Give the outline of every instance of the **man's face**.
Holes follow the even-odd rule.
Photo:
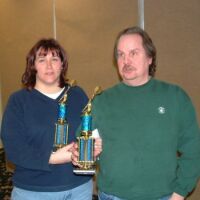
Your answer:
[[[149,80],[149,66],[152,62],[152,58],[148,57],[143,46],[141,36],[137,34],[130,34],[128,35],[123,35],[119,40],[117,48],[117,58],[118,70],[120,75],[123,80],[123,82],[129,85],[136,86],[141,85],[145,83]]]

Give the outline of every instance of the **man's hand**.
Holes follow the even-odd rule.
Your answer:
[[[99,156],[102,151],[102,139],[100,137],[96,137],[98,138],[95,138],[94,149],[94,155],[95,159]]]
[[[184,197],[176,193],[173,193],[170,199],[171,200],[184,200]]]

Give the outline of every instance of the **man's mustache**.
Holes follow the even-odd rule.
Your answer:
[[[126,64],[125,63],[122,69],[122,71],[132,70],[136,70],[136,68],[134,66]]]

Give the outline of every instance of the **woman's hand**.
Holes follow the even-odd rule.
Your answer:
[[[62,164],[66,163],[71,162],[72,149],[74,144],[75,143],[70,143],[72,144],[69,144],[59,149],[55,152],[51,154],[49,161],[50,164]]]
[[[82,166],[79,164],[78,163],[79,153],[78,148],[78,144],[76,143],[74,143],[72,150],[71,160],[73,165],[80,167]]]

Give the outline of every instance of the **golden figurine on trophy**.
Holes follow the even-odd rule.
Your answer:
[[[53,152],[54,152],[58,149],[63,147],[63,146],[67,145],[68,141],[68,135],[69,125],[66,118],[67,112],[67,108],[68,92],[71,88],[72,87],[75,85],[75,81],[73,80],[70,82],[68,82],[68,87],[64,94],[59,101],[58,119],[56,123],[55,124],[55,134],[53,148]]]
[[[82,121],[81,132],[80,137],[77,137],[78,143],[78,152],[79,150],[78,164],[82,167],[74,169],[73,172],[77,174],[95,174],[95,169],[94,150],[94,139],[92,136],[92,118],[91,114],[92,108],[92,101],[96,95],[100,94],[101,93],[101,89],[100,87],[96,87],[92,96],[89,100],[88,104],[85,107],[82,112]]]

